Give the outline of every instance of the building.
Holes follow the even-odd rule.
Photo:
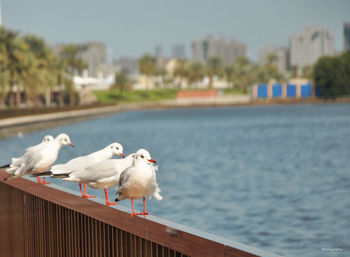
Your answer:
[[[88,77],[89,76],[96,77],[101,76],[101,71],[103,74],[106,66],[107,68],[107,48],[105,44],[101,42],[88,42],[86,43],[76,44],[76,45],[81,47],[82,50],[79,57],[86,62],[87,66]],[[61,53],[63,49],[66,44],[62,43],[56,43],[52,48],[55,55],[59,56]]]
[[[344,51],[349,51],[350,49],[350,23],[344,23],[343,29],[344,45]]]
[[[82,49],[81,58],[87,63],[88,67],[87,69],[88,71],[89,76],[92,76],[97,77],[102,70],[101,70],[103,66],[106,66],[107,62],[107,49],[105,44],[101,42],[87,42],[79,45],[83,48]]]
[[[276,47],[276,46],[272,44],[264,46],[260,51],[259,54],[259,64],[262,65],[266,64],[268,56],[272,54],[276,56],[277,58],[276,64],[280,72],[285,73],[283,72],[287,72],[288,68],[288,49],[285,47]]]
[[[158,59],[161,59],[163,56],[163,47],[160,45],[156,45],[155,48],[154,57]]]
[[[185,50],[185,46],[182,44],[177,44],[172,46],[171,54],[171,58],[178,59],[182,59],[186,57]]]
[[[242,56],[246,56],[247,48],[245,44],[236,40],[232,39],[228,41],[224,39],[215,39],[213,36],[209,35],[203,39],[192,41],[192,60],[197,62],[206,63],[208,59],[212,57],[216,57],[220,58],[225,66],[231,65],[237,57]]]
[[[335,54],[334,37],[333,33],[329,29],[325,28],[321,28],[312,26],[308,26],[299,34],[291,35],[289,40],[290,48],[290,63],[291,67],[296,66],[300,70],[306,66],[312,65],[322,56]]]
[[[120,68],[118,69],[130,75],[131,74],[138,74],[138,61],[136,58],[128,57],[120,57],[120,58],[113,61],[113,66],[116,66]]]

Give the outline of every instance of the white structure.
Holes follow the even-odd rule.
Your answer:
[[[97,77],[90,77],[87,75],[87,71],[85,71],[83,75],[84,76],[75,76],[73,77],[73,81],[75,89],[79,91],[85,88],[88,88],[92,90],[105,90],[109,89],[112,84],[114,83],[115,77],[114,73],[113,73],[106,77],[102,77],[102,76],[95,78]]]
[[[290,66],[297,66],[299,70],[306,66],[312,65],[316,62],[319,57],[326,55],[334,55],[335,51],[334,42],[334,35],[329,29],[310,26],[306,26],[300,34],[292,35],[290,37]]]
[[[266,64],[268,56],[272,54],[274,54],[277,58],[276,64],[280,72],[286,72],[288,69],[288,51],[286,47],[276,47],[276,46],[272,44],[264,46],[260,51],[259,54],[259,64],[262,65]]]
[[[212,57],[216,57],[220,58],[225,66],[231,65],[237,57],[246,55],[247,48],[245,44],[241,42],[231,39],[229,42],[224,39],[216,39],[210,35],[203,39],[192,41],[192,60],[197,62],[206,63],[207,60]]]

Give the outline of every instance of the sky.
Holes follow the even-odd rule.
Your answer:
[[[0,0],[2,4],[2,22],[4,26],[22,33],[32,33],[44,38],[50,43],[80,43],[88,41],[101,41],[107,45],[109,55],[113,58],[124,56],[138,57],[145,53],[153,54],[156,45],[161,45],[165,56],[170,55],[172,45],[179,44],[184,44],[186,48],[186,56],[191,57],[190,46],[192,41],[210,34],[216,37],[231,38],[244,42],[248,48],[248,56],[253,60],[257,60],[259,51],[265,44],[273,44],[277,46],[288,46],[289,35],[300,33],[306,25],[311,25],[328,28],[334,33],[336,49],[341,50],[343,46],[343,22],[350,22],[350,0],[246,0],[242,1],[230,0],[100,0]]]

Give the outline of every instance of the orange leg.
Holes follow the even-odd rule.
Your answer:
[[[107,187],[103,190],[105,191],[106,203],[107,206],[114,205],[118,204],[115,202],[110,202],[108,198],[108,191]]]
[[[50,184],[50,182],[47,182],[45,177],[44,176],[42,183],[43,185]]]
[[[135,213],[134,208],[134,200],[135,199],[131,198],[132,208],[132,212],[131,217],[138,215],[139,214]]]
[[[83,192],[81,183],[79,183],[80,191],[81,191],[81,195],[84,199],[84,193]]]
[[[42,184],[42,182],[40,178],[41,177],[37,177],[37,182],[40,184]]]
[[[146,197],[143,197],[143,202],[144,208],[143,213],[140,213],[144,215],[145,216],[150,214],[146,211]]]
[[[87,194],[86,185],[85,183],[84,185],[85,195],[82,197],[86,199],[93,198],[97,197],[96,196],[90,195]]]

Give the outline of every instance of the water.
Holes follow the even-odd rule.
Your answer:
[[[159,164],[158,180],[164,200],[159,202],[154,199],[148,202],[148,210],[154,215],[282,255],[293,256],[350,256],[350,105],[346,104],[332,105],[309,105],[189,109],[142,111],[134,111],[38,132],[28,135],[23,138],[12,138],[0,141],[0,149],[6,149],[0,155],[0,163],[6,163],[11,157],[22,154],[24,148],[40,141],[45,134],[56,135],[61,132],[68,133],[76,148],[65,147],[61,150],[58,162],[62,162],[101,148],[114,141],[122,143],[126,154],[133,152],[142,147],[148,149]],[[73,183],[64,183],[56,179],[55,183],[77,190],[78,186]],[[89,193],[104,198],[103,191],[89,189]],[[130,202],[126,199],[119,204],[130,207]],[[137,207],[142,208],[142,201],[138,200]],[[110,198],[114,197],[114,190],[110,190]]]

